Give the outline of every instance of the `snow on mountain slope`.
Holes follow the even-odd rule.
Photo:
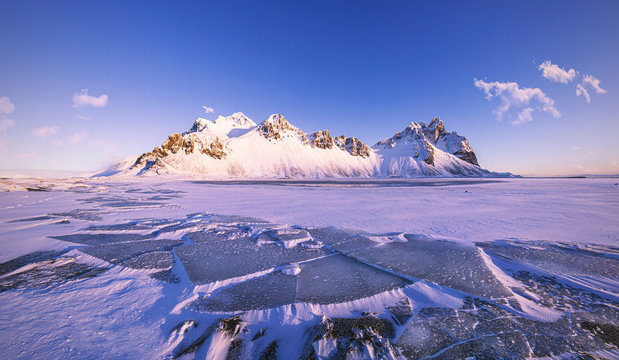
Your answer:
[[[129,156],[122,160],[96,172],[92,177],[111,176],[119,173],[128,169],[134,165],[137,158],[136,156]]]
[[[190,174],[215,178],[278,178],[373,177],[458,176],[491,176],[496,175],[479,167],[475,153],[466,139],[454,132],[446,132],[442,121],[436,118],[429,124],[413,122],[406,128],[392,137],[381,141],[371,148],[355,137],[338,136],[333,138],[328,130],[306,133],[291,124],[280,114],[274,114],[258,125],[240,112],[226,117],[220,116],[214,121],[198,118],[188,132],[171,134],[162,145],[139,157],[131,167],[121,174],[128,175],[150,175],[172,173]]]
[[[441,120],[434,118],[430,124],[412,122],[403,130],[396,133],[393,137],[382,140],[374,146],[374,150],[381,157],[380,168],[380,174],[384,176],[402,176],[406,177],[421,176],[490,176],[490,172],[479,167],[475,153],[466,139],[455,132],[447,133]]]
[[[192,127],[186,134],[195,132],[211,134],[222,136],[233,137],[240,136],[248,130],[256,126],[256,125],[252,120],[248,118],[241,112],[237,112],[227,117],[220,116],[214,121],[206,120],[208,119],[198,118]]]

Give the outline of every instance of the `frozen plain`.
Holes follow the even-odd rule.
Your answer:
[[[619,358],[619,200],[617,179],[482,179],[348,180],[216,182],[167,177],[117,181],[97,179],[47,180],[1,180],[4,190],[45,190],[0,192],[0,354],[7,358],[369,358],[587,358]]]

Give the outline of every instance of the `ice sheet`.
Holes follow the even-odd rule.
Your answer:
[[[10,358],[163,358],[183,354],[184,358],[277,356],[283,358],[359,357],[512,358],[596,355],[607,358],[619,358],[616,335],[619,330],[619,250],[617,246],[619,201],[614,180],[507,179],[496,182],[460,179],[376,182],[295,182],[206,183],[164,178],[131,181],[73,180],[36,181],[36,185],[50,191],[0,193],[0,352]]]

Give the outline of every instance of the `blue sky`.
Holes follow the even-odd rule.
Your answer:
[[[468,137],[483,168],[529,175],[559,175],[589,173],[619,174],[618,116],[619,106],[619,29],[617,1],[397,1],[389,2],[367,1],[246,1],[206,2],[170,1],[0,1],[0,8],[0,169],[53,169],[90,171],[125,157],[149,151],[172,133],[187,130],[197,116],[212,118],[241,111],[258,123],[272,113],[281,113],[296,126],[307,132],[328,129],[333,133],[356,136],[371,145],[403,128],[411,121],[428,121],[438,114],[448,128]],[[214,108],[214,112],[206,115],[202,106]],[[503,104],[508,110],[496,111]]]

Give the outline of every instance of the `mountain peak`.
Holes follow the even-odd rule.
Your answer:
[[[228,133],[230,130],[235,128],[246,129],[256,126],[255,123],[241,112],[238,112],[228,116],[219,116],[213,121],[198,117],[191,128],[187,133],[196,132]]]
[[[273,139],[278,140],[282,138],[282,133],[288,132],[292,132],[299,136],[304,136],[303,132],[289,123],[282,114],[272,114],[264,121],[258,126],[257,131],[263,136],[268,139]]]
[[[188,132],[200,132],[207,128],[209,123],[213,124],[211,123],[213,122],[204,118],[198,117],[194,122],[194,123]]]
[[[219,124],[224,123],[233,125],[233,127],[252,127],[257,125],[250,119],[241,112],[237,112],[233,114],[225,117],[220,115],[213,123]]]
[[[430,127],[435,126],[441,125],[443,124],[439,117],[437,116],[433,118],[433,119],[428,126]]]
[[[375,145],[376,148],[392,149],[401,144],[400,146],[412,147],[416,154],[420,154],[416,158],[420,157],[429,164],[433,164],[433,147],[434,147],[453,155],[464,161],[473,165],[479,166],[475,153],[465,137],[459,135],[455,132],[446,132],[443,121],[435,116],[429,124],[424,123],[412,122],[403,130],[396,133],[393,137],[382,140]]]
[[[282,114],[276,113],[278,114],[271,114],[264,122],[270,123],[273,124],[279,124],[290,125],[290,124],[285,118]]]

